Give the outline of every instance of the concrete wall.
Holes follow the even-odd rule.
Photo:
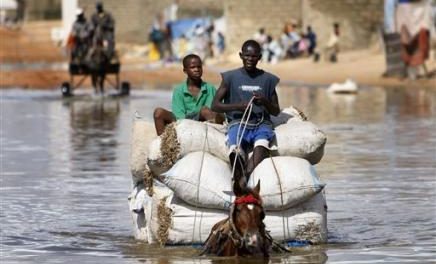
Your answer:
[[[262,0],[240,0],[236,1],[230,0],[224,0],[224,12],[227,23],[227,30],[226,39],[228,47],[232,50],[239,50],[243,42],[248,39],[253,37],[253,35],[260,27],[264,27],[267,33],[272,35],[273,38],[278,38],[283,30],[285,22],[290,21],[301,22],[302,14],[302,0],[272,0],[268,1]]]
[[[24,16],[26,20],[31,21],[38,20],[61,19],[61,0],[25,0],[21,2],[25,3],[24,4],[25,12]]]
[[[303,1],[303,24],[306,26],[310,24],[318,36],[319,44],[322,45],[326,42],[333,27],[332,24],[336,22],[340,23],[340,49],[363,48],[367,47],[377,39],[379,29],[383,24],[383,20],[384,0],[331,0],[327,1],[323,0],[311,0],[309,1]]]
[[[153,20],[151,13],[155,12],[162,6],[164,6],[165,2],[171,2],[168,0],[153,1],[151,0],[108,0],[104,1],[104,9],[111,13],[116,22],[115,26],[116,38],[117,42],[122,42],[133,41],[143,43],[147,40],[147,34],[150,26]],[[95,11],[95,0],[79,0],[79,6],[85,10],[85,15],[89,18]]]

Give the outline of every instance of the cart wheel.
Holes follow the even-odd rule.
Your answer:
[[[61,86],[61,90],[62,94],[63,97],[67,97],[72,96],[70,83],[68,82],[63,82]]]
[[[130,83],[128,82],[122,82],[121,84],[121,88],[120,95],[122,96],[126,96],[130,94]]]

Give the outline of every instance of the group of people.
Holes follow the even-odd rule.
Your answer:
[[[327,42],[322,48],[318,48],[317,36],[310,25],[306,27],[306,31],[297,32],[297,25],[292,23],[286,23],[282,33],[276,40],[270,35],[266,33],[265,29],[261,28],[254,34],[253,39],[261,44],[263,57],[263,61],[274,64],[283,59],[296,58],[303,56],[313,56],[313,61],[318,62],[323,55],[325,59],[331,62],[337,62],[337,54],[339,50],[339,23],[333,23],[333,29]]]
[[[175,4],[168,6],[163,12],[158,13],[152,25],[149,35],[149,40],[157,52],[160,60],[169,61],[181,60],[186,54],[194,53],[200,56],[203,61],[207,58],[219,57],[225,51],[225,43],[224,34],[216,29],[213,23],[198,22],[190,31],[175,37],[173,33],[173,27],[178,22],[177,20]]]
[[[77,18],[73,24],[68,42],[71,52],[71,62],[83,63],[90,57],[94,54],[96,49],[102,49],[107,60],[109,60],[113,57],[115,48],[115,38],[114,34],[115,28],[115,22],[111,14],[104,10],[103,2],[96,2],[96,12],[92,14],[90,21],[87,20],[82,9],[78,9],[76,14]]]
[[[242,62],[242,67],[222,73],[222,81],[217,91],[212,84],[202,81],[202,60],[198,55],[190,54],[183,58],[183,71],[188,78],[174,89],[172,97],[172,112],[162,108],[155,109],[154,114],[155,129],[159,136],[163,133],[167,124],[182,119],[188,119],[221,123],[226,119],[228,128],[227,135],[227,143],[230,150],[229,160],[234,169],[234,188],[245,188],[249,176],[254,169],[268,154],[270,141],[275,136],[270,117],[278,115],[280,110],[276,88],[279,82],[279,77],[257,68],[257,64],[262,58],[262,48],[256,40],[248,40],[243,43],[239,56]],[[244,118],[243,114],[247,107],[251,109],[250,114]],[[240,126],[244,126],[244,132],[240,133]],[[248,157],[248,152],[252,150],[254,154]]]

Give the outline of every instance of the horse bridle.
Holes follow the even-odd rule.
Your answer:
[[[243,237],[239,232],[234,224],[233,219],[233,215],[235,208],[238,204],[251,204],[259,206],[262,210],[263,212],[263,207],[260,200],[256,198],[251,194],[250,194],[248,195],[247,195],[236,198],[230,209],[229,221],[230,227],[231,228],[229,236],[237,248],[243,248],[245,244],[245,241]]]

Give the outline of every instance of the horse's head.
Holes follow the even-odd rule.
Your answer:
[[[205,248],[202,254],[215,254],[219,256],[229,256],[236,255],[240,256],[247,255],[263,254],[264,257],[268,257],[271,244],[271,240],[268,234],[266,234],[265,227],[263,220],[266,216],[262,206],[262,200],[259,194],[260,190],[260,182],[258,182],[255,188],[251,189],[241,186],[236,182],[233,191],[236,197],[235,201],[231,207],[229,218],[223,220],[215,224],[205,244]]]
[[[260,183],[259,181],[254,189],[240,189],[238,188],[234,190],[236,198],[232,207],[230,216],[232,225],[232,229],[234,229],[234,233],[236,233],[235,238],[239,243],[239,247],[243,247],[251,253],[261,252],[265,254],[267,252],[269,245],[267,240],[265,237],[265,227],[263,220],[265,217],[265,213],[262,206],[262,200],[259,194],[260,190]]]

